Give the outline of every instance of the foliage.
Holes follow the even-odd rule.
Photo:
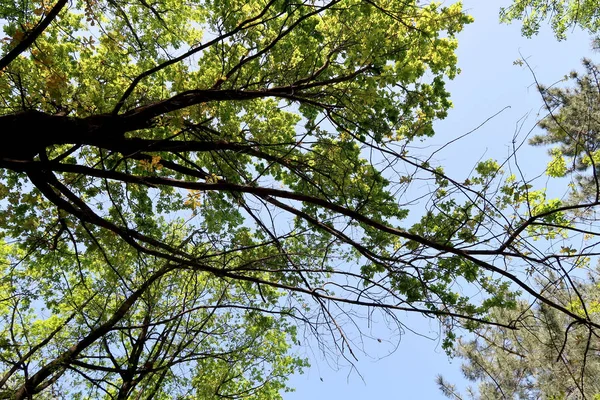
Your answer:
[[[40,255],[33,260],[7,249],[3,264],[2,341],[0,345],[0,358],[3,363],[2,398],[9,398],[18,392],[24,380],[16,374],[30,368],[51,367],[54,375],[50,382],[52,396],[65,395],[74,398],[127,398],[133,396],[160,398],[185,397],[191,388],[204,398],[243,397],[256,399],[277,398],[289,373],[305,365],[304,361],[287,353],[296,336],[295,329],[275,314],[269,315],[279,298],[271,291],[265,291],[262,304],[248,304],[248,289],[243,285],[216,279],[208,274],[185,271],[169,274],[152,259],[116,248],[121,243],[104,239],[101,247],[90,246],[76,254],[63,247],[49,255]],[[81,354],[66,363],[69,352]],[[59,378],[65,383],[55,384]]]
[[[500,16],[501,21],[506,22],[511,22],[515,20],[523,20],[522,32],[524,36],[530,37],[538,33],[542,23],[548,20],[556,36],[559,40],[565,39],[568,30],[577,26],[582,28],[593,34],[597,33],[600,28],[600,10],[597,1],[591,0],[514,0],[510,6],[501,9]]]
[[[0,128],[14,139],[5,141],[1,151],[0,214],[5,253],[1,279],[5,294],[0,311],[2,338],[2,397],[22,398],[41,393],[77,398],[188,397],[278,398],[288,376],[306,363],[288,352],[297,339],[297,324],[310,323],[316,334],[328,329],[344,338],[328,305],[335,297],[329,278],[342,260],[367,258],[383,266],[382,256],[374,253],[375,243],[386,247],[392,240],[370,225],[407,216],[388,190],[390,183],[362,154],[361,142],[383,143],[398,138],[431,135],[433,119],[443,117],[451,105],[443,81],[456,75],[455,36],[469,20],[458,4],[446,7],[408,2],[344,0],[293,2],[282,0],[184,2],[175,0],[121,2],[115,1],[3,2],[0,16],[4,33],[0,73]],[[361,216],[358,252],[348,247],[350,240],[340,227],[339,212]],[[397,298],[410,291],[398,277]],[[273,214],[273,207],[289,213],[286,218]],[[366,295],[376,307],[382,299]],[[340,271],[362,281],[360,274]]]
[[[600,326],[529,284],[534,273],[558,267],[557,250],[566,238],[580,236],[583,221],[571,219],[568,206],[492,159],[478,164],[470,176],[453,180],[429,156],[421,157],[413,144],[433,134],[433,121],[446,115],[451,105],[445,82],[458,74],[455,37],[471,19],[459,5],[385,0],[341,0],[292,2],[285,0],[224,1],[134,0],[123,2],[93,0],[47,2],[35,0],[0,4],[0,17],[5,34],[0,61],[0,129],[6,137],[0,148],[0,228],[3,236],[0,309],[2,397],[21,399],[36,396],[84,398],[278,398],[286,388],[286,377],[307,364],[291,351],[304,335],[316,338],[321,348],[353,361],[358,343],[366,338],[359,319],[373,320],[376,311],[401,329],[401,313],[412,312],[439,319],[444,347],[450,352],[458,328],[473,330],[484,324],[505,325],[489,310],[515,307],[518,290],[593,331]],[[593,246],[566,252],[566,263],[582,266]]]
[[[515,325],[518,330],[510,330],[500,327],[486,327],[476,331],[474,340],[460,342],[455,355],[464,360],[462,371],[465,377],[477,386],[467,388],[466,395],[462,395],[455,387],[439,375],[438,382],[441,391],[448,397],[454,399],[568,399],[595,398],[600,392],[600,357],[598,353],[599,339],[593,332],[559,312],[544,305],[533,306],[522,300],[516,310],[499,309],[493,310],[498,319]],[[540,282],[540,291],[549,290],[556,301],[595,321],[600,318],[599,298],[600,286],[595,282],[577,283],[574,287],[556,286],[551,282]]]
[[[453,384],[438,375],[437,384],[442,393],[451,399],[600,399],[600,365],[598,332],[546,303],[533,301],[529,298],[520,298],[515,309],[500,307],[491,312],[493,320],[503,322],[504,326],[480,326],[473,331],[474,340],[460,340],[454,355],[463,360],[462,370],[464,377],[475,385],[467,387],[464,394]],[[553,255],[554,262],[546,268],[535,268],[531,270],[536,280],[539,293],[592,322],[600,319],[600,287],[597,282],[598,270],[591,270],[585,278],[581,272],[597,261],[596,252],[586,246],[598,236],[595,230],[600,189],[597,174],[600,112],[598,108],[600,92],[598,67],[589,60],[584,60],[585,74],[572,72],[569,77],[574,83],[573,87],[539,87],[548,115],[538,123],[543,132],[534,136],[529,143],[537,146],[552,145],[549,151],[551,158],[545,173],[551,178],[575,177],[569,188],[569,200],[566,206],[554,205],[564,210],[558,221],[545,221],[553,227],[571,227],[561,231],[551,230],[546,232],[545,239],[554,234],[564,235],[560,250]],[[538,32],[542,22],[549,19],[558,40],[566,39],[567,29],[578,26],[596,35],[600,27],[598,2],[578,1],[515,0],[512,5],[501,10],[501,21],[523,20],[522,33],[529,38]],[[570,229],[577,229],[581,234],[579,244]],[[531,254],[543,254],[538,247],[532,249]],[[507,195],[513,195],[508,186],[502,191]],[[541,233],[545,230],[538,226],[534,230]]]
[[[550,149],[552,160],[548,166],[548,176],[561,177],[574,174],[577,186],[573,188],[574,199],[585,199],[592,201],[596,200],[599,189],[596,164],[600,154],[600,110],[599,103],[600,95],[599,72],[598,67],[589,60],[584,60],[585,74],[581,75],[575,72],[571,73],[570,77],[574,82],[574,87],[562,87],[540,88],[548,114],[539,124],[545,132],[534,137],[530,142],[535,145],[556,145]]]
[[[465,395],[439,375],[437,383],[441,391],[449,398],[458,399],[470,398],[475,399],[593,399],[600,398],[600,359],[598,333],[545,303],[533,303],[521,298],[516,309],[498,308],[492,311],[494,319],[515,328],[515,330],[500,326],[485,326],[474,331],[475,340],[461,340],[454,355],[464,360],[462,370],[465,377],[475,385],[466,389]],[[570,199],[560,221],[549,222],[554,226],[567,226],[566,221],[571,219],[573,228],[580,230],[583,245],[576,243],[573,235],[567,234],[558,252],[554,255],[555,261],[552,268],[536,270],[537,290],[589,321],[598,321],[600,317],[600,286],[597,281],[598,270],[591,269],[586,277],[581,271],[598,262],[595,252],[585,246],[596,238],[598,194],[597,162],[600,139],[598,132],[600,88],[598,67],[589,60],[584,60],[585,74],[571,73],[570,77],[575,83],[574,87],[539,87],[548,115],[537,124],[544,130],[529,141],[533,146],[551,145],[549,152],[551,156],[546,172],[550,178],[562,178],[573,175],[576,181],[569,184]]]

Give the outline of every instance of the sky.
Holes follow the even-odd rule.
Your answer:
[[[510,4],[509,0],[472,0],[463,2],[465,8],[476,20],[458,36],[459,43],[458,56],[462,73],[447,85],[455,107],[446,119],[436,124],[436,136],[423,144],[425,154],[481,125],[491,116],[501,112],[465,138],[446,148],[436,156],[435,163],[444,166],[446,172],[459,180],[466,178],[475,164],[482,159],[494,158],[503,161],[511,150],[515,132],[519,141],[535,128],[535,122],[543,112],[541,100],[534,81],[547,85],[556,83],[572,70],[582,70],[581,59],[585,57],[600,60],[600,55],[590,51],[591,38],[585,33],[577,30],[570,33],[566,41],[557,42],[552,32],[545,27],[532,39],[522,38],[519,24],[501,25],[498,21],[499,8]],[[399,314],[400,321],[420,334],[405,331],[396,350],[390,354],[398,332],[388,330],[382,321],[376,321],[368,328],[374,337],[380,339],[368,345],[367,354],[357,354],[359,359],[355,364],[358,373],[346,365],[339,366],[323,357],[315,343],[304,343],[298,351],[309,359],[312,366],[302,375],[294,375],[288,383],[297,390],[283,395],[286,400],[312,399],[379,400],[446,399],[435,386],[435,378],[439,373],[462,388],[466,384],[460,373],[460,359],[449,360],[437,339],[437,322],[417,316]],[[517,157],[529,177],[541,174],[549,160],[545,149],[524,146]],[[531,68],[513,64],[517,59],[525,59]]]

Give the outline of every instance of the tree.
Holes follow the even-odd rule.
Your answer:
[[[29,397],[45,389],[49,396],[127,398],[137,396],[148,398],[169,398],[186,395],[191,390],[204,398],[276,398],[287,377],[306,362],[287,353],[291,341],[295,340],[295,329],[272,311],[278,296],[265,289],[262,304],[248,303],[248,294],[242,285],[230,284],[205,274],[179,270],[177,275],[164,273],[165,268],[153,265],[153,259],[110,247],[123,245],[117,241],[104,239],[102,246],[72,253],[61,251],[58,243],[51,265],[45,256],[30,261],[22,255],[12,254],[19,259],[3,261],[2,282],[3,289],[2,316],[3,332],[0,351],[3,369],[1,398]],[[31,389],[24,387],[23,375],[33,369],[48,370],[53,377]],[[56,262],[69,268],[57,270]]]
[[[523,20],[522,32],[524,36],[530,37],[538,33],[541,25],[548,19],[556,37],[560,40],[566,39],[567,30],[577,27],[584,29],[593,34],[597,33],[600,28],[600,14],[597,2],[588,0],[514,0],[512,4],[508,7],[501,9],[500,14],[501,21],[506,22],[511,22],[515,20]]]
[[[59,2],[5,3],[0,10],[6,35],[0,67],[2,131],[11,136],[0,152],[2,172],[2,227],[6,243],[2,280],[7,296],[2,303],[2,396],[22,399],[43,392],[73,396],[112,397],[180,395],[275,398],[287,376],[305,362],[285,353],[296,340],[291,320],[312,321],[312,329],[338,329],[328,304],[327,278],[341,258],[353,256],[337,242],[353,242],[336,227],[335,214],[354,213],[372,225],[389,217],[402,217],[405,212],[393,202],[381,173],[361,158],[356,136],[421,135],[430,134],[433,117],[443,116],[450,104],[442,77],[456,74],[453,37],[469,19],[457,6],[444,8],[403,3],[343,1],[293,3],[285,1],[183,3],[178,1],[116,3],[87,1],[70,4]],[[297,218],[281,225],[267,205],[289,212]],[[381,265],[371,246],[355,246],[358,251]],[[311,314],[305,299],[315,298],[320,311]],[[434,75],[430,83],[419,81],[427,68]],[[364,233],[366,242],[380,240],[374,231]],[[329,119],[337,128],[323,128],[321,119]],[[277,198],[306,202],[304,208]],[[378,302],[365,291],[363,303]],[[345,273],[349,278],[361,276],[357,271]]]
[[[597,200],[600,187],[598,180],[596,164],[598,162],[600,141],[600,110],[598,104],[600,97],[599,68],[589,60],[583,60],[585,74],[581,75],[576,72],[571,72],[570,77],[575,83],[574,88],[550,87],[552,88],[539,87],[549,115],[540,122],[540,127],[544,130],[543,134],[535,136],[530,142],[534,145],[555,145],[550,151],[552,159],[547,172],[552,176],[561,177],[573,175],[576,184],[573,188],[574,201],[593,201]]]
[[[600,399],[600,343],[598,334],[582,326],[568,316],[542,304],[534,304],[522,299],[515,310],[494,309],[495,320],[514,325],[518,329],[513,331],[500,327],[483,327],[475,331],[475,340],[460,341],[455,354],[464,361],[462,369],[465,377],[477,385],[466,390],[469,398],[494,399],[516,398],[523,399]],[[587,220],[590,228],[597,224],[596,206],[600,193],[597,166],[600,140],[599,133],[599,105],[600,92],[598,67],[589,60],[583,60],[585,74],[571,72],[573,87],[538,87],[548,114],[538,124],[542,131],[531,139],[530,144],[538,146],[552,146],[549,152],[552,157],[546,171],[548,176],[558,178],[574,177],[569,185],[569,201],[572,205],[571,218],[575,221]],[[557,302],[594,321],[600,319],[598,271],[593,269],[587,277],[577,272],[558,269],[538,275],[539,292],[546,292]],[[456,387],[439,376],[437,381],[441,391],[450,398],[463,398]],[[580,258],[578,269],[599,262],[594,252],[588,252],[586,258]],[[572,247],[573,243],[564,242],[563,253],[581,254]],[[588,239],[595,240],[596,233],[592,230],[581,230]],[[563,276],[571,275],[566,281],[557,276],[561,271]]]
[[[494,161],[480,162],[468,179],[452,179],[439,167],[411,152],[413,141],[433,134],[433,120],[444,117],[451,104],[443,82],[456,76],[455,35],[471,20],[457,4],[449,6],[381,0],[284,1],[280,0],[183,2],[178,0],[3,2],[0,11],[5,34],[0,62],[0,129],[8,138],[0,148],[0,226],[4,235],[1,312],[2,396],[16,399],[37,396],[101,397],[226,397],[277,398],[288,374],[306,364],[289,351],[303,333],[316,336],[323,349],[354,359],[359,317],[370,319],[377,310],[400,326],[400,312],[416,312],[439,320],[445,335],[444,346],[449,349],[459,326],[474,330],[481,324],[504,324],[488,312],[495,307],[515,307],[515,287],[595,333],[600,325],[540,292],[530,282],[533,272],[579,262],[594,246],[556,256],[556,242],[581,230],[565,211],[594,204],[567,205],[506,172]],[[424,213],[414,225],[405,221],[410,210]],[[550,243],[545,253],[532,243],[541,237]]]
[[[533,307],[527,301],[521,301],[515,310],[500,309],[494,310],[498,321],[515,321],[518,330],[508,330],[501,327],[487,327],[475,331],[475,340],[461,341],[455,355],[464,360],[462,371],[465,377],[478,386],[468,388],[466,396],[473,399],[594,399],[600,396],[600,382],[598,378],[600,371],[600,341],[596,335],[555,310],[542,305]],[[598,320],[600,313],[598,298],[600,288],[596,282],[577,283],[574,287],[558,286],[551,282],[540,282],[540,291],[551,290],[551,296],[561,303],[594,320]],[[454,399],[466,399],[455,386],[439,376],[437,382],[442,392],[448,397]],[[580,304],[587,304],[585,309]]]

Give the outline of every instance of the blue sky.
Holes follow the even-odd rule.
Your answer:
[[[548,85],[558,81],[573,69],[581,70],[580,60],[584,57],[600,59],[590,49],[590,37],[581,31],[572,31],[566,41],[558,43],[549,29],[542,29],[539,35],[531,39],[521,37],[519,24],[499,25],[498,20],[498,8],[510,4],[509,0],[472,0],[463,2],[465,8],[476,20],[459,35],[459,63],[462,73],[448,85],[455,106],[446,120],[437,124],[435,137],[426,143],[432,149],[472,130],[503,109],[509,107],[466,138],[454,144],[436,156],[435,162],[444,166],[447,173],[459,180],[466,178],[477,161],[490,158],[503,159],[508,155],[519,122],[524,118],[520,138],[533,128],[540,112],[542,103],[534,85],[534,76],[527,68],[512,64],[518,58],[526,58],[539,82]],[[360,375],[343,365],[339,368],[333,363],[324,359],[315,344],[305,343],[300,352],[310,358],[312,366],[304,374],[292,377],[290,383],[297,392],[283,395],[286,400],[310,399],[379,400],[444,399],[433,381],[438,373],[460,385],[464,383],[460,373],[460,360],[449,361],[437,339],[437,322],[413,315],[398,315],[403,323],[425,337],[407,331],[402,335],[398,348],[389,356],[391,348],[388,339],[394,340],[396,333],[387,329],[382,321],[375,321],[371,329],[373,336],[382,339],[382,343],[369,344],[366,354],[360,355],[356,366]],[[519,162],[530,177],[542,173],[548,161],[545,149],[527,147],[519,153]]]

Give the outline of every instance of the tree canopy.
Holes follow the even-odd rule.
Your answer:
[[[497,309],[493,311],[498,320],[516,321],[518,330],[508,330],[501,327],[486,327],[475,332],[475,339],[462,341],[454,354],[464,361],[462,371],[465,377],[477,386],[468,388],[462,395],[455,385],[446,381],[442,376],[438,377],[438,386],[447,397],[454,399],[595,399],[600,398],[600,357],[598,353],[600,341],[590,331],[566,318],[564,314],[543,305],[532,306],[527,302],[521,301],[515,310]],[[573,287],[540,282],[540,291],[549,290],[555,300],[597,321],[600,315],[599,290],[598,282],[579,282]],[[578,293],[586,309],[575,299]]]
[[[542,24],[548,21],[556,36],[560,41],[566,38],[568,30],[579,27],[593,34],[599,33],[600,25],[600,15],[597,2],[592,0],[514,0],[509,6],[501,9],[500,14],[502,22],[511,22],[517,20],[521,20],[523,24],[522,29],[523,35],[530,37],[538,33]]]
[[[566,238],[582,234],[584,221],[568,212],[598,203],[572,205],[553,198],[493,160],[480,162],[467,179],[452,179],[427,155],[420,155],[413,143],[433,134],[433,121],[445,117],[451,105],[445,82],[457,75],[456,36],[471,20],[459,3],[445,6],[414,1],[370,0],[291,1],[285,0],[224,1],[138,0],[33,1],[1,3],[0,20],[5,33],[0,61],[0,129],[5,139],[0,149],[0,229],[3,237],[0,312],[0,397],[143,398],[279,398],[288,375],[307,364],[292,351],[305,335],[315,336],[324,350],[352,359],[356,357],[355,338],[362,333],[356,320],[380,312],[400,326],[399,312],[412,312],[438,319],[445,335],[444,347],[450,349],[458,328],[477,329],[484,323],[516,329],[515,323],[497,320],[494,307],[515,307],[518,290],[593,333],[600,323],[538,290],[531,277],[554,269],[562,281],[594,248],[556,250]]]

